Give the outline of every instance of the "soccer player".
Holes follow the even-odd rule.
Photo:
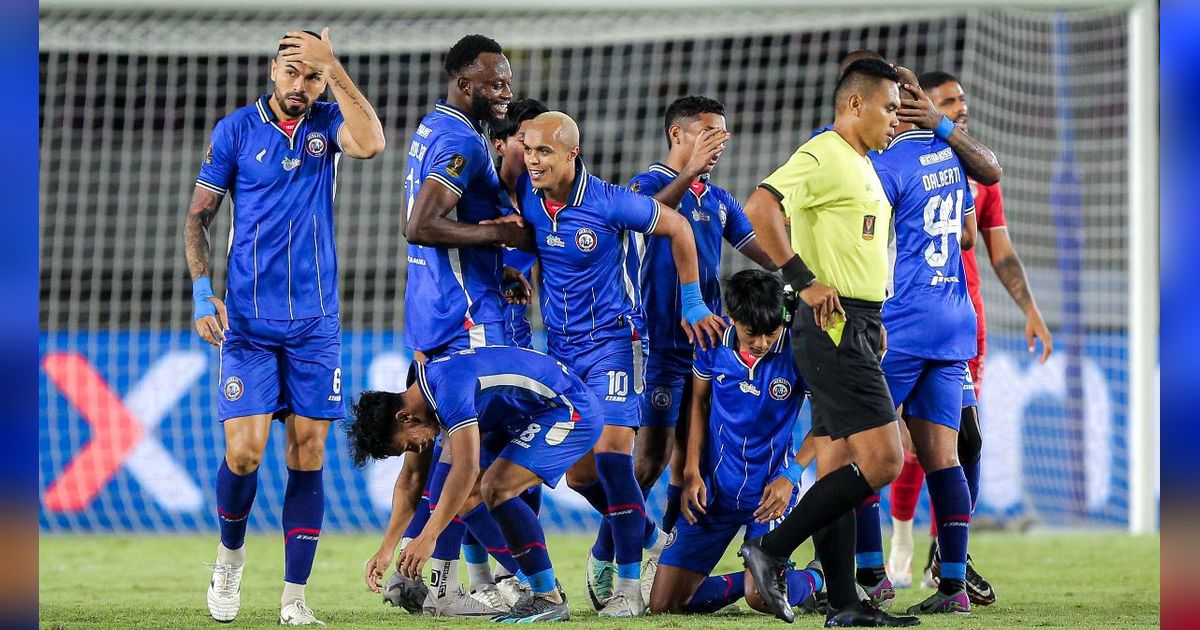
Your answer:
[[[813,404],[813,439],[816,447],[819,478],[785,519],[769,534],[747,541],[739,551],[766,602],[779,619],[791,622],[795,616],[787,600],[785,572],[790,554],[811,536],[825,570],[829,625],[916,625],[916,617],[893,617],[856,594],[854,568],[855,507],[896,478],[903,458],[895,408],[879,363],[883,349],[881,314],[888,272],[887,235],[892,210],[866,153],[883,149],[892,138],[900,105],[898,73],[883,61],[866,59],[851,63],[834,91],[836,115],[833,132],[821,133],[804,144],[751,194],[745,208],[761,244],[781,270],[785,281],[802,300],[792,328],[793,352],[799,369],[809,387]],[[791,243],[784,224],[785,213],[791,224]]]
[[[1007,230],[1000,184],[986,185],[970,177],[968,181],[974,199],[980,235],[987,247],[992,268],[1026,317],[1025,333],[1030,352],[1034,351],[1035,338],[1041,340],[1043,349],[1038,361],[1044,363],[1053,351],[1052,336],[1036,304],[1022,265]],[[888,561],[888,573],[896,580],[912,581],[910,571],[913,548],[912,521],[925,474],[915,457],[906,457],[905,466],[892,488],[892,508],[893,530],[892,551]],[[957,128],[965,132],[968,125],[968,111],[964,89],[953,75],[939,70],[920,75],[919,86],[931,98],[939,113],[951,119]],[[971,394],[980,395],[986,351],[986,324],[975,250],[964,251],[963,260],[967,286],[977,317],[977,353],[968,363],[972,385]],[[973,509],[978,497],[980,456],[983,438],[978,426],[978,410],[965,404],[960,437],[960,457],[971,492]],[[996,595],[990,584],[977,571],[968,559],[967,590],[972,604],[985,606],[995,602]],[[936,586],[936,577],[933,573],[936,556],[932,544],[926,574],[927,585]]]
[[[975,355],[976,323],[962,268],[960,242],[964,217],[974,213],[974,205],[963,170],[950,146],[933,132],[905,123],[887,149],[872,161],[894,212],[895,256],[891,296],[884,304],[883,320],[888,333],[888,351],[881,364],[893,399],[901,409],[916,453],[928,475],[931,499],[934,504],[943,575],[939,590],[923,602],[909,608],[908,613],[970,613],[965,583],[967,544],[971,503],[966,477],[958,459],[959,435],[968,360]],[[873,557],[865,558],[860,544],[857,579],[861,585],[886,581],[877,508],[872,529],[867,533]]]
[[[239,612],[247,519],[257,491],[257,471],[275,418],[285,421],[287,481],[282,513],[285,553],[284,585],[279,620],[282,625],[322,625],[305,603],[305,590],[319,538],[324,508],[322,473],[324,449],[330,421],[343,418],[339,307],[333,219],[334,181],[339,154],[370,159],[384,150],[385,138],[377,114],[334,55],[327,28],[320,33],[289,31],[279,42],[277,55],[270,63],[271,92],[217,122],[200,169],[185,224],[186,257],[193,285],[195,327],[201,338],[220,349],[218,412],[226,439],[226,451],[218,469],[216,495],[221,538],[207,595],[208,610],[216,621],[231,622]],[[238,203],[232,226],[225,300],[212,295],[208,228],[227,193]],[[317,101],[328,87],[336,103]]]
[[[704,96],[687,96],[670,103],[665,113],[664,129],[669,151],[665,161],[652,163],[646,171],[633,177],[629,189],[655,197],[664,207],[675,208],[689,222],[696,242],[702,298],[713,313],[721,313],[720,272],[722,239],[763,267],[772,268],[770,259],[754,240],[754,232],[739,202],[728,192],[712,183],[709,176],[719,161],[728,138],[724,105]],[[678,323],[682,320],[678,277],[667,238],[647,237],[641,279],[649,347],[646,374],[646,393],[642,401],[642,428],[638,431],[636,471],[639,484],[645,492],[654,486],[670,460],[673,465],[662,529],[671,532],[679,515],[682,478],[682,448],[675,449],[675,430],[686,398],[694,346]]]
[[[601,432],[600,405],[588,387],[559,362],[536,351],[507,347],[484,347],[441,356],[426,363],[414,362],[410,368],[408,388],[404,393],[366,392],[354,407],[355,422],[350,428],[351,448],[356,463],[430,448],[442,430],[450,446],[451,464],[443,490],[443,498],[433,510],[421,534],[400,553],[399,569],[414,580],[421,575],[421,568],[430,557],[437,534],[447,527],[479,478],[482,455],[488,464],[480,482],[484,499],[529,580],[531,592],[518,601],[508,613],[492,619],[510,624],[569,619],[566,597],[555,578],[542,529],[535,513],[519,495],[540,483],[554,487],[572,464],[586,456]]]
[[[745,526],[748,539],[760,536],[781,520],[793,503],[803,467],[792,458],[792,432],[804,399],[805,387],[791,355],[790,332],[784,328],[784,284],[775,276],[761,270],[741,270],[730,278],[724,291],[732,326],[726,330],[720,345],[697,351],[693,369],[692,401],[684,462],[684,522],[677,525],[675,538],[664,550],[649,602],[652,612],[713,612],[744,597],[753,609],[771,613],[744,572],[708,577],[739,529]],[[797,606],[820,588],[823,577],[817,570],[787,570],[788,603]]]
[[[505,322],[502,288],[506,281],[520,282],[515,271],[504,267],[501,243],[517,243],[525,231],[513,224],[480,224],[512,211],[493,164],[484,127],[504,120],[511,95],[512,71],[500,45],[484,35],[469,35],[457,41],[447,53],[444,66],[448,79],[447,94],[420,123],[409,141],[405,174],[407,213],[405,236],[408,241],[405,296],[405,345],[413,350],[416,361],[463,349],[509,343]],[[479,615],[497,612],[461,592],[457,568],[463,533],[470,523],[456,522],[446,529],[434,555],[439,564],[431,574],[435,608],[438,615]],[[427,457],[411,457],[397,482],[397,492],[412,501],[425,471],[434,466],[426,481],[431,498],[437,491],[450,460],[432,452]],[[420,532],[432,504],[419,502],[405,534]],[[397,543],[404,540],[390,527],[375,558],[391,558]],[[474,513],[479,522],[473,532],[496,531],[485,509]],[[424,590],[412,583],[399,585],[403,591],[419,596]],[[406,608],[414,609],[420,602],[406,601]]]
[[[510,103],[504,121],[491,125],[490,134],[493,146],[498,155],[498,171],[501,182],[514,208],[519,204],[515,195],[515,186],[521,174],[525,173],[523,144],[524,128],[531,119],[549,110],[544,104],[534,99],[521,99]],[[514,346],[531,348],[532,340],[531,328],[526,316],[527,304],[533,301],[522,296],[510,301],[505,310],[505,323]],[[514,247],[506,247],[504,251],[504,264],[520,272],[524,277],[532,280],[536,253],[521,250]],[[506,295],[513,295],[515,287],[506,287]]]
[[[684,323],[702,344],[719,339],[723,324],[705,305],[700,293],[695,244],[687,221],[674,212],[664,212],[657,201],[589,175],[579,157],[579,127],[566,114],[552,111],[538,116],[527,127],[524,138],[526,173],[516,186],[525,223],[533,233],[542,273],[542,311],[546,326],[549,353],[569,366],[601,399],[605,426],[594,450],[596,456],[568,475],[568,482],[604,514],[613,534],[616,575],[611,598],[592,602],[604,617],[641,616],[645,608],[639,582],[643,547],[656,554],[666,540],[645,516],[644,499],[635,479],[632,455],[636,428],[640,425],[640,397],[644,388],[644,329],[635,232],[669,238],[680,278]]]

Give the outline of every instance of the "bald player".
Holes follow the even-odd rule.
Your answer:
[[[684,326],[705,347],[716,344],[725,324],[706,307],[700,291],[696,248],[689,223],[676,212],[666,212],[658,201],[589,175],[580,156],[580,137],[577,125],[567,114],[552,111],[539,115],[527,126],[523,140],[527,173],[518,179],[516,192],[525,226],[532,234],[542,271],[543,285],[541,310],[546,324],[548,353],[563,362],[591,388],[600,400],[605,425],[594,449],[594,458],[586,458],[568,473],[568,482],[602,513],[613,534],[616,577],[611,595],[592,599],[601,617],[641,616],[645,607],[639,583],[643,547],[657,555],[666,539],[646,517],[644,499],[635,478],[632,454],[636,429],[640,425],[646,345],[639,279],[642,234],[667,237],[680,276]]]
[[[778,618],[791,623],[795,615],[788,604],[786,574],[789,558],[798,546],[811,536],[825,571],[828,596],[827,626],[905,626],[920,623],[916,617],[893,617],[856,594],[854,570],[855,507],[896,478],[904,459],[895,410],[880,363],[884,348],[881,314],[888,273],[887,231],[893,211],[867,153],[883,149],[894,135],[900,107],[899,74],[884,61],[865,59],[850,64],[835,89],[836,116],[832,131],[814,136],[759,185],[744,207],[763,247],[783,272],[784,281],[799,294],[801,304],[793,322],[792,341],[796,364],[810,387],[819,478],[791,513],[772,532],[746,542],[739,552],[766,602]],[[791,240],[783,220],[790,219]]]

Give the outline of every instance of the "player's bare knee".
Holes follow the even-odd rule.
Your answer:
[[[511,489],[511,485],[506,483],[501,479],[493,475],[485,475],[482,480],[479,486],[479,494],[481,499],[488,508],[491,509],[517,496]]]
[[[301,436],[294,441],[288,444],[287,451],[289,466],[297,466],[302,470],[315,470],[322,467],[325,451],[324,440],[314,436]]]
[[[662,475],[666,468],[666,463],[665,458],[654,458],[653,455],[649,455],[644,458],[639,457],[635,465],[635,476],[640,487],[645,490],[653,486]]]
[[[250,444],[231,444],[227,445],[225,458],[229,469],[235,474],[242,476],[249,474],[258,469],[262,458],[263,447],[256,443]]]

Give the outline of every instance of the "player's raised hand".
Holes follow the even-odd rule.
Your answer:
[[[707,496],[707,488],[699,474],[685,474],[685,478],[680,507],[682,516],[686,519],[689,524],[695,524],[698,519],[697,512],[701,515],[706,514]]]
[[[503,266],[503,285],[502,283],[503,295],[509,304],[522,305],[526,305],[530,303],[532,296],[532,287],[524,275],[518,270],[509,266]]]
[[[715,164],[715,161],[725,148],[724,144],[732,136],[727,131],[720,129],[706,129],[700,133],[693,147],[692,152],[685,167],[684,174],[693,179],[704,173],[710,172]]]
[[[321,32],[320,38],[314,37],[310,34],[302,31],[290,31],[278,42],[282,46],[291,46],[280,51],[280,55],[284,61],[299,62],[315,70],[324,72],[337,62],[329,36],[329,28],[325,27]]]
[[[1027,318],[1025,329],[1025,335],[1030,353],[1035,352],[1035,338],[1040,339],[1042,343],[1042,352],[1038,363],[1045,364],[1053,351],[1053,345],[1052,336],[1039,311],[1035,310]]]
[[[815,322],[821,330],[826,330],[827,325],[831,323],[830,317],[835,311],[845,318],[845,312],[840,302],[836,289],[818,282],[814,282],[799,293],[800,299],[813,309]]]
[[[412,579],[420,579],[423,567],[429,559],[435,547],[436,537],[427,536],[423,533],[412,540],[401,553],[397,562],[397,570],[402,574]]]
[[[755,520],[760,523],[766,523],[782,517],[789,501],[795,486],[788,478],[780,476],[768,484],[764,489],[758,506],[754,514]]]
[[[394,550],[386,550],[381,548],[367,563],[364,577],[367,587],[372,591],[376,593],[382,593],[382,579],[386,571],[391,564],[393,556]]]
[[[923,91],[918,83],[901,83],[900,107],[897,111],[897,120],[902,123],[911,123],[922,129],[934,129],[942,121],[942,115],[933,103]]]
[[[723,334],[728,325],[726,321],[712,313],[694,323],[690,323],[685,319],[681,319],[681,325],[689,342],[696,344],[703,350],[718,345]]]
[[[226,307],[221,299],[214,297],[208,297],[205,301],[210,305],[209,310],[198,304],[196,310],[195,328],[202,339],[216,347],[220,347],[225,339],[225,334],[229,329]]]

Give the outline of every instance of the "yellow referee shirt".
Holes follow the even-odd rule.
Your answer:
[[[888,273],[888,237],[892,209],[869,158],[858,154],[837,132],[831,130],[819,134],[798,148],[788,161],[759,184],[778,198],[791,225],[791,240],[793,247],[820,282],[836,289],[841,296],[875,302],[884,302]]]

